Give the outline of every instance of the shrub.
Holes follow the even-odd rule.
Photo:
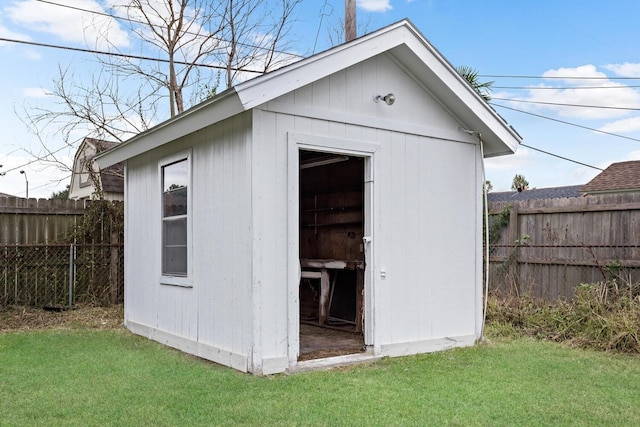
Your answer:
[[[488,301],[487,324],[489,332],[499,336],[518,334],[562,342],[578,346],[610,351],[640,353],[640,283],[620,283],[615,280],[605,282],[592,284],[582,284],[576,289],[574,299],[570,301],[562,301],[552,304],[526,296],[514,297],[503,297],[493,294]]]

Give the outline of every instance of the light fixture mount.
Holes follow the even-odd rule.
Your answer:
[[[374,96],[374,100],[376,103],[380,101],[381,100],[385,102],[389,106],[393,105],[396,99],[395,95],[392,93],[388,93],[387,95],[383,96],[378,94]]]

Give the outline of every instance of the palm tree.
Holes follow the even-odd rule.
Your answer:
[[[485,82],[480,82],[478,78],[478,73],[479,72],[468,66],[459,66],[455,68],[459,75],[463,77],[472,87],[475,90],[482,96],[485,101],[489,102],[491,98],[489,94],[491,91],[491,87],[494,82],[493,81]]]

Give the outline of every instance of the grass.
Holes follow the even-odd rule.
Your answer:
[[[266,377],[255,377],[189,356],[119,329],[61,329],[8,332],[0,334],[0,426],[39,425],[158,425],[257,425],[366,426],[447,425],[458,426],[571,425],[640,425],[640,358],[636,355],[618,355],[566,347],[559,344],[531,339],[501,339],[474,347],[418,356],[383,360],[374,364],[328,371]]]

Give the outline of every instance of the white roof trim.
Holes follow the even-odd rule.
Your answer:
[[[465,128],[481,133],[486,145],[485,151],[488,156],[513,153],[522,139],[481,97],[455,70],[447,61],[408,20],[403,20],[375,32],[269,73],[244,82],[193,108],[136,136],[114,148],[96,157],[99,166],[103,168],[143,153],[244,111],[249,110],[306,85],[382,53],[388,52],[421,82],[431,81],[428,90],[437,96]]]

